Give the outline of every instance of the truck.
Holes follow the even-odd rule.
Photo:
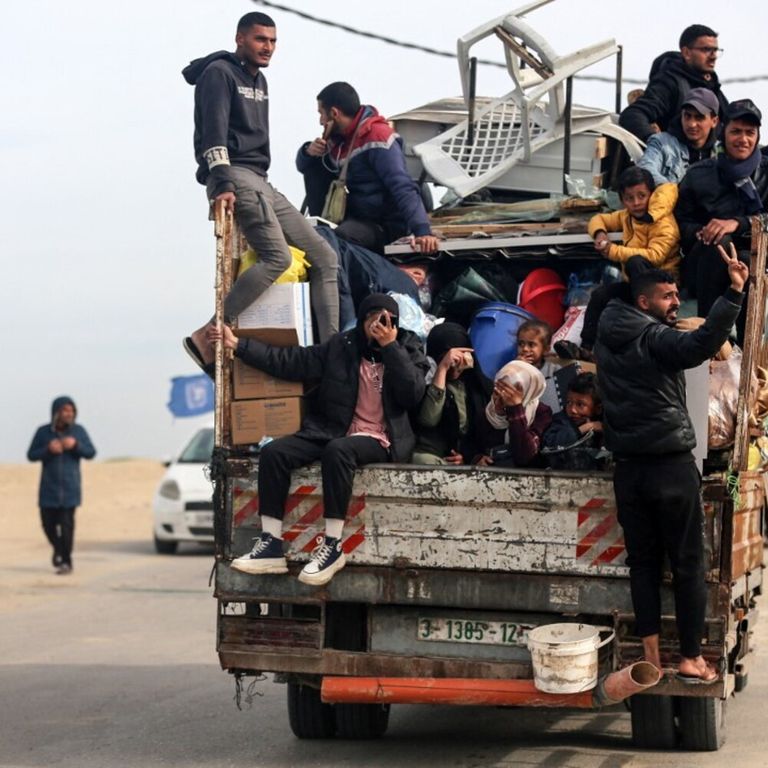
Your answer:
[[[249,575],[230,568],[232,559],[248,551],[259,530],[257,482],[258,458],[249,447],[231,443],[231,358],[217,349],[213,476],[214,481],[215,595],[217,602],[217,650],[221,666],[238,680],[271,671],[286,686],[289,724],[298,738],[375,738],[385,733],[391,706],[400,702],[552,707],[597,706],[617,700],[597,693],[543,693],[534,686],[531,654],[525,642],[532,628],[563,622],[608,628],[611,634],[598,653],[600,680],[642,658],[642,643],[635,633],[621,528],[618,524],[610,473],[462,466],[371,465],[358,469],[343,531],[347,566],[323,587],[304,586],[295,578],[312,548],[322,520],[321,481],[317,466],[295,472],[286,510],[284,538],[290,548],[290,576]],[[707,611],[703,655],[721,671],[716,684],[689,687],[669,675],[629,699],[633,742],[641,748],[715,750],[724,742],[726,702],[747,685],[756,600],[762,589],[764,473],[748,467],[749,443],[758,432],[749,422],[752,376],[766,360],[765,315],[768,221],[753,219],[753,251],[735,439],[731,449],[708,453],[703,472]],[[217,311],[244,243],[231,217],[217,216]],[[669,573],[663,583],[662,663],[675,666],[677,642]]]
[[[324,587],[309,587],[295,578],[313,547],[323,515],[319,467],[295,471],[286,510],[283,535],[289,549],[289,576],[249,575],[231,568],[232,560],[248,551],[258,531],[258,452],[232,441],[232,358],[220,347],[216,350],[214,450],[211,467],[214,490],[216,648],[222,669],[234,676],[239,693],[244,679],[270,672],[286,686],[288,723],[298,739],[377,738],[386,732],[391,706],[403,703],[561,708],[603,706],[627,698],[634,745],[651,749],[717,750],[724,741],[727,700],[747,686],[756,601],[762,590],[765,475],[750,455],[750,444],[763,430],[750,420],[755,375],[768,361],[768,341],[765,334],[767,219],[753,218],[750,288],[733,445],[702,456],[706,594],[706,627],[702,654],[721,671],[715,684],[689,687],[668,674],[658,680],[642,665],[642,642],[636,635],[622,532],[617,520],[611,473],[465,466],[370,465],[358,470],[343,532],[347,565]],[[561,191],[569,177],[588,186],[610,186],[623,157],[636,158],[640,147],[604,113],[571,104],[572,79],[581,68],[621,50],[611,41],[559,57],[522,17],[548,0],[537,1],[472,31],[458,42],[463,99],[444,100],[399,117],[411,175],[453,187],[458,199],[471,196],[481,187],[495,188],[503,199],[520,199],[519,191],[545,198]],[[597,258],[582,223],[529,224],[519,223],[484,228],[474,223],[445,226],[440,263],[454,275],[463,263],[491,260],[503,266],[545,265],[567,275],[573,263]],[[563,624],[602,629],[595,685],[578,692],[538,690],[529,638],[536,628]],[[470,47],[491,34],[502,41],[514,91],[501,99],[476,99]],[[234,221],[220,210],[215,214],[217,319],[245,245]],[[677,665],[677,642],[670,576],[666,573],[662,589],[661,661],[667,670]],[[412,247],[404,243],[387,249],[392,258],[408,258]],[[698,442],[707,445],[706,427]]]

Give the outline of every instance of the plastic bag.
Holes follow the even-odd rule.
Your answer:
[[[424,343],[431,327],[434,325],[434,317],[431,321],[418,304],[412,297],[399,293],[389,292],[388,295],[392,297],[397,303],[399,316],[398,327],[414,332]]]
[[[740,349],[734,348],[727,360],[714,360],[710,363],[708,443],[709,448],[719,449],[727,447],[733,443],[735,436],[736,417],[739,393],[739,385],[742,354]]]
[[[557,342],[562,341],[569,341],[579,345],[581,342],[581,336],[586,310],[586,306],[570,306],[566,310],[563,324],[555,331],[552,337],[552,345]]]
[[[275,283],[283,283],[306,282],[308,279],[308,269],[311,265],[306,259],[306,255],[304,251],[289,245],[289,249],[292,258],[292,262],[288,269],[275,280]],[[240,277],[245,271],[258,262],[259,258],[257,253],[253,249],[249,248],[241,256],[237,277]]]

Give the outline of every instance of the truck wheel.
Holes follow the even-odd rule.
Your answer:
[[[178,547],[178,541],[161,540],[156,536],[154,536],[154,544],[156,552],[160,554],[175,554]]]
[[[387,731],[390,709],[390,704],[336,704],[335,711],[337,734],[340,738],[360,740],[379,738]]]
[[[329,738],[334,735],[335,727],[333,705],[324,704],[321,700],[319,690],[299,683],[288,683],[287,688],[288,713],[290,728],[296,737],[302,739],[316,739]]]
[[[683,749],[693,751],[716,751],[722,746],[725,740],[725,718],[726,702],[718,698],[688,697],[679,697],[679,712],[681,736],[681,745]]]
[[[630,700],[631,709],[632,739],[635,746],[645,749],[674,749],[677,745],[677,736],[675,725],[673,696],[634,695]]]

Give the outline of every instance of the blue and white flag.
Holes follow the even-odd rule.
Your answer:
[[[172,378],[170,398],[167,406],[173,415],[177,417],[184,417],[195,416],[207,413],[214,409],[214,388],[212,379],[204,374],[189,376],[181,376]]]

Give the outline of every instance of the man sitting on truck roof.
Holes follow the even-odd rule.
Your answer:
[[[657,185],[680,182],[691,164],[715,156],[719,120],[718,116],[719,104],[717,97],[712,91],[704,88],[694,88],[687,94],[679,117],[674,119],[667,130],[652,135],[648,138],[646,149],[636,165],[649,171]]]
[[[720,89],[720,83],[715,70],[718,54],[722,52],[718,45],[718,34],[706,25],[695,24],[688,27],[682,32],[679,42],[679,52],[673,51],[666,52],[657,57],[652,64],[648,84],[643,94],[621,112],[619,116],[619,124],[645,142],[655,133],[669,129],[671,122],[679,115],[687,94],[694,88],[706,88],[717,97],[720,108],[718,112],[722,118],[728,101]]]
[[[282,521],[292,470],[320,459],[322,468],[325,534],[319,536],[309,562],[298,575],[301,582],[312,585],[324,585],[346,564],[341,539],[356,468],[367,463],[408,462],[416,442],[408,414],[419,405],[424,393],[428,364],[417,335],[398,328],[398,305],[394,299],[384,294],[371,294],[360,305],[356,329],[334,335],[328,342],[309,347],[275,347],[253,339],[237,339],[229,327],[211,330],[212,342],[219,338],[245,363],[286,381],[320,380],[298,433],[274,440],[262,448],[259,459],[258,492],[262,532],[251,552],[233,560],[232,567],[247,573],[287,573],[287,564],[283,552]]]
[[[194,61],[182,71],[185,80],[195,86],[194,145],[198,166],[196,177],[206,188],[209,201],[233,211],[248,243],[260,258],[239,277],[224,301],[224,314],[227,322],[232,321],[261,295],[292,263],[289,244],[304,250],[310,263],[309,275],[312,304],[321,340],[325,341],[338,331],[337,255],[288,200],[269,183],[266,175],[270,165],[270,146],[268,120],[268,88],[262,70],[269,66],[276,44],[275,23],[268,15],[252,11],[241,18],[237,27],[235,52],[219,51]],[[197,364],[209,373],[215,353],[206,338],[208,327],[207,323],[184,339],[184,347]]]
[[[338,236],[381,254],[385,245],[404,236],[412,235],[416,249],[427,254],[438,249],[438,239],[432,235],[430,223],[418,186],[407,171],[400,138],[373,106],[360,104],[359,96],[353,87],[345,82],[334,82],[323,88],[317,96],[320,123],[324,128],[323,136],[301,146],[296,157],[297,169],[305,176],[310,214],[320,214],[325,193],[333,179],[338,178],[347,162],[346,186],[348,191],[346,214],[336,230]]]
[[[686,408],[685,369],[696,367],[715,355],[727,337],[741,307],[748,271],[731,245],[730,256],[719,246],[731,285],[714,304],[703,326],[691,332],[674,330],[680,303],[674,276],[660,270],[642,271],[631,283],[633,304],[613,298],[601,316],[595,349],[604,413],[603,423],[606,447],[613,453],[616,464],[614,486],[618,518],[624,532],[637,634],[642,640],[646,659],[661,669],[659,638],[661,623],[660,589],[665,553],[669,558],[674,580],[675,607],[681,657],[676,677],[685,683],[711,683],[719,677],[716,669],[701,656],[701,640],[704,635],[706,601],[699,472],[692,451],[696,444],[694,429]]]

